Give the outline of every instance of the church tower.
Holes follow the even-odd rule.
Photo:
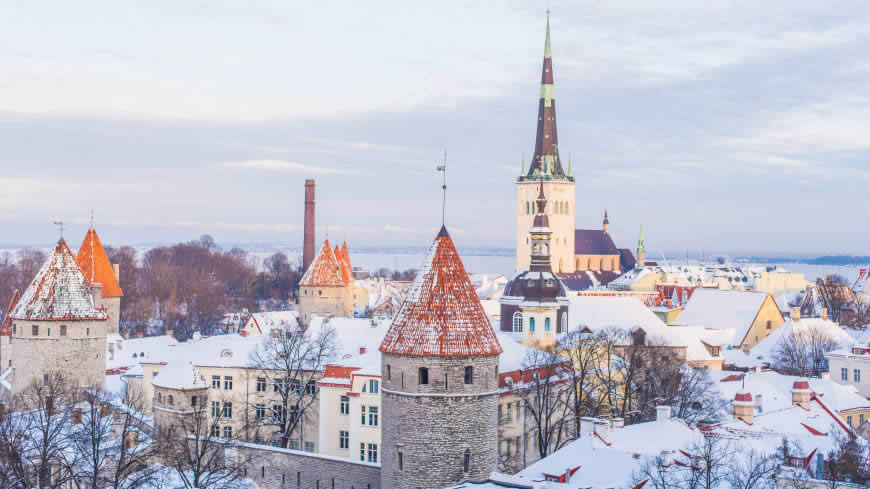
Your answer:
[[[574,257],[575,199],[575,185],[573,175],[565,172],[560,159],[556,123],[556,113],[554,93],[554,82],[550,41],[549,12],[547,20],[545,46],[540,93],[535,150],[527,172],[517,179],[517,208],[516,263],[517,269],[529,268],[531,244],[528,232],[532,225],[536,213],[535,204],[539,180],[544,179],[544,190],[549,197],[550,206],[547,213],[549,217],[552,231],[552,248],[551,253],[554,271],[558,273],[571,273],[575,271]]]
[[[379,349],[382,354],[382,406],[383,412],[381,489],[435,489],[451,486],[464,481],[483,481],[496,469],[498,454],[498,362],[502,349],[446,228],[442,227],[400,309],[396,315]]]
[[[637,267],[641,268],[645,266],[645,250],[643,230],[642,224],[639,233],[637,248],[636,252],[637,262]]]

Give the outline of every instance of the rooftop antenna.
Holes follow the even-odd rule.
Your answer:
[[[63,221],[61,220],[56,220],[58,221],[53,221],[53,224],[57,225],[59,227],[60,241],[63,241]]]
[[[446,163],[447,157],[447,153],[445,149],[443,159],[443,164],[436,167],[436,170],[442,173],[442,214],[442,226],[444,226],[446,222],[446,193],[447,189],[446,180],[446,175],[447,167]]]

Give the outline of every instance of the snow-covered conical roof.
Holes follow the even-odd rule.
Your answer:
[[[91,285],[80,269],[66,242],[61,239],[50,256],[21,297],[10,316],[14,319],[35,320],[107,320],[106,312],[96,308],[91,293]]]
[[[300,286],[306,286],[341,287],[346,285],[343,276],[341,263],[330,246],[329,241],[326,240],[315,259],[308,268],[300,281]]]
[[[380,351],[384,353],[419,356],[487,356],[500,354],[502,349],[446,228],[442,227],[380,347]]]

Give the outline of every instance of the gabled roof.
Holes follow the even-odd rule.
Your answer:
[[[21,297],[11,315],[15,319],[48,320],[103,320],[108,318],[106,312],[96,308],[91,294],[90,283],[81,271],[65,241],[61,239],[50,256]]]
[[[770,294],[762,292],[697,288],[692,294],[684,310],[673,323],[677,325],[700,326],[712,329],[734,329],[737,334],[735,339],[741,342]],[[771,297],[771,304],[779,314],[779,309]]]
[[[634,268],[638,265],[636,258],[631,250],[626,248],[618,249],[620,256],[620,265],[624,270],[628,270]],[[642,266],[645,264],[638,264]]]
[[[380,347],[380,352],[387,353],[420,356],[484,356],[501,354],[502,349],[446,228],[442,227],[431,248],[402,306],[396,315]]]
[[[342,272],[342,266],[335,253],[331,247],[328,240],[326,240],[312,263],[306,271],[300,282],[300,286],[342,287],[346,285]]]
[[[99,238],[94,228],[90,228],[87,233],[85,238],[80,247],[77,255],[76,260],[82,272],[91,284],[98,283],[102,284],[102,297],[122,297],[123,293],[116,278],[111,264],[107,256]]]
[[[575,229],[575,254],[596,255],[620,255],[620,252],[614,244],[610,235],[602,230]]]

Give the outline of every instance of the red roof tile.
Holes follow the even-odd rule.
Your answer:
[[[24,293],[10,316],[15,319],[48,320],[76,320],[107,319],[107,313],[95,307],[88,280],[81,271],[65,241],[61,240],[57,244],[54,251],[36,275],[34,279]]]
[[[484,356],[501,354],[502,349],[446,228],[442,228],[432,246],[426,259],[380,347],[380,352],[387,353],[420,356]]]
[[[300,282],[300,286],[341,287],[346,285],[342,275],[342,267],[334,252],[331,248],[328,240],[326,240],[315,259],[306,271]]]
[[[98,283],[102,284],[102,297],[122,297],[123,293],[115,277],[113,269],[97,234],[94,228],[90,227],[76,257],[76,260],[82,272],[90,283]]]

